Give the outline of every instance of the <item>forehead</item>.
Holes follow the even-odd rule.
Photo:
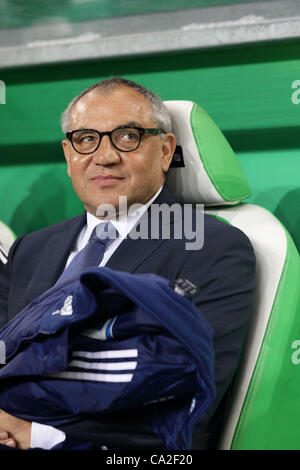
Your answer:
[[[71,129],[80,128],[95,128],[99,130],[109,130],[121,125],[132,123],[142,127],[154,127],[153,114],[151,106],[148,100],[141,94],[135,90],[127,87],[118,87],[115,89],[103,92],[95,89],[83,96],[75,105],[71,114]]]

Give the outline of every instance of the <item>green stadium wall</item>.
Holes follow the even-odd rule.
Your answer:
[[[300,42],[275,42],[265,44],[196,50],[192,52],[154,55],[29,67],[18,67],[0,70],[0,79],[6,83],[6,104],[0,104],[1,131],[0,136],[0,192],[1,198],[0,219],[11,227],[17,235],[33,231],[80,213],[84,209],[74,193],[67,174],[61,144],[63,136],[60,126],[60,115],[71,99],[86,87],[101,79],[113,76],[122,76],[138,82],[154,91],[164,100],[194,100],[204,108],[220,127],[236,152],[254,194],[248,201],[259,205],[269,210],[283,222],[299,249],[300,243],[300,138]]]

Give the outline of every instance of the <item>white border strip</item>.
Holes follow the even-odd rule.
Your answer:
[[[50,377],[57,378],[76,380],[85,381],[110,382],[115,382],[119,383],[124,382],[129,382],[132,380],[133,374],[102,374],[83,372],[62,371],[53,374],[49,374]]]
[[[135,369],[138,363],[134,361],[124,362],[111,363],[107,362],[102,363],[90,362],[86,362],[78,360],[73,360],[68,364],[68,369],[72,367],[76,367],[85,369],[106,370],[128,370]]]
[[[119,350],[99,351],[95,352],[83,351],[74,351],[72,354],[73,357],[80,357],[94,359],[103,359],[118,358],[122,358],[137,357],[138,355],[138,350],[136,349],[125,349],[123,350]]]

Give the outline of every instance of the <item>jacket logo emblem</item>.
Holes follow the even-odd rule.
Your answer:
[[[72,315],[73,311],[72,306],[73,296],[68,296],[66,299],[62,308],[53,312],[52,315],[60,314],[60,315],[64,316],[68,315]]]

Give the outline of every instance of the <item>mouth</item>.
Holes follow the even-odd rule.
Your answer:
[[[91,177],[91,181],[98,185],[105,186],[113,185],[123,180],[124,180],[124,178],[115,176],[116,175],[109,175],[101,176],[103,175],[99,175],[92,178]]]

